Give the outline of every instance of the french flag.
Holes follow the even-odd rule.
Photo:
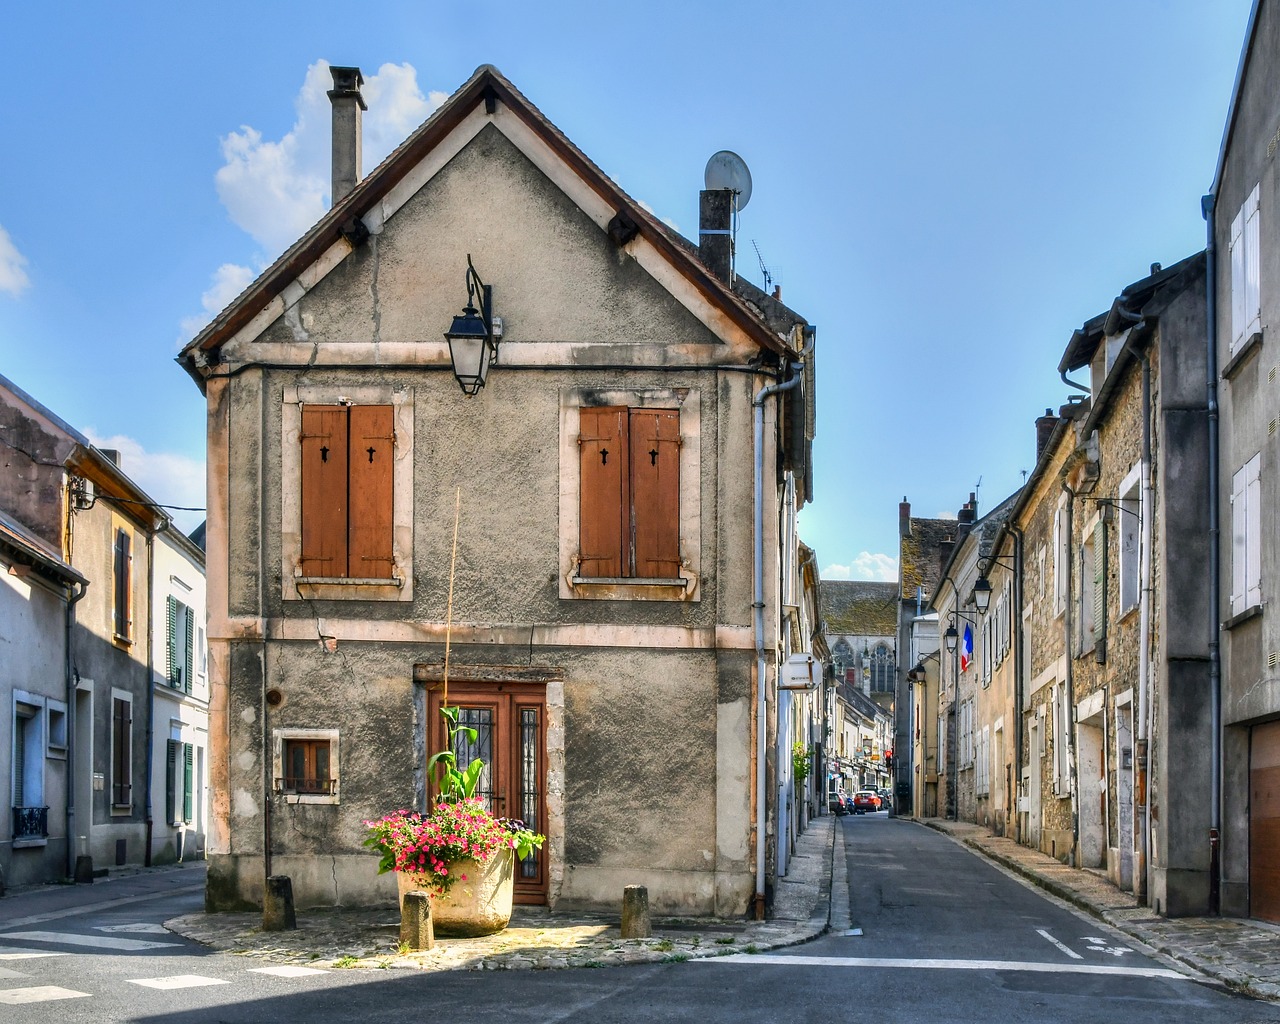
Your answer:
[[[970,626],[966,625],[963,635],[963,640],[960,652],[960,658],[959,662],[961,672],[967,671],[973,659],[973,636]]]

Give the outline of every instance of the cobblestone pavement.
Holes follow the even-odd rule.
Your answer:
[[[1280,928],[1260,922],[1231,918],[1199,917],[1170,919],[1161,917],[1094,871],[1068,867],[1054,858],[1028,848],[1008,838],[991,835],[985,828],[970,823],[936,819],[922,819],[920,823],[949,835],[992,860],[1017,873],[1056,896],[1089,913],[1161,953],[1249,995],[1280,1002]]]
[[[440,970],[554,969],[675,961],[773,949],[813,939],[826,930],[831,906],[832,853],[838,836],[834,818],[827,816],[815,819],[797,841],[786,877],[779,885],[771,919],[764,921],[655,918],[651,939],[621,939],[618,916],[553,913],[542,907],[516,907],[509,927],[496,935],[467,939],[437,938],[434,949],[412,953],[399,951],[399,916],[396,908],[299,910],[295,931],[262,932],[260,913],[187,915],[165,922],[165,927],[188,938],[237,955],[275,962],[334,967]]]

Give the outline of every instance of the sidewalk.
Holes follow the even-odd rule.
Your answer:
[[[438,938],[432,951],[399,953],[399,917],[396,908],[298,910],[296,931],[262,933],[260,913],[192,914],[165,922],[165,927],[183,936],[238,955],[275,962],[316,966],[450,970],[552,969],[676,961],[774,949],[813,939],[826,930],[830,913],[833,851],[838,836],[833,816],[816,818],[797,842],[786,877],[779,883],[769,921],[654,918],[651,939],[621,939],[618,914],[559,914],[542,907],[516,907],[509,927],[496,935],[467,939]]]
[[[937,819],[917,819],[918,823],[944,833],[1053,894],[1163,954],[1258,999],[1280,1000],[1280,928],[1255,921],[1230,918],[1203,917],[1167,919],[1159,916],[1095,872],[1068,867],[1052,857],[1026,847],[1009,838],[993,836],[984,828],[971,823]]]

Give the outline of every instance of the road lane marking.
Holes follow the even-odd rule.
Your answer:
[[[82,992],[54,986],[41,986],[35,987],[0,990],[0,1003],[12,1005],[35,1003],[56,1000],[89,997],[89,993]]]
[[[1087,948],[1092,951],[1100,952],[1115,956],[1122,956],[1133,951],[1129,948],[1121,945],[1110,946],[1105,938],[1085,936],[1080,939],[1090,944]]]
[[[1193,980],[1187,976],[1171,970],[1160,968],[1126,967],[1077,963],[1049,963],[989,960],[854,958],[790,955],[744,954],[702,958],[693,962],[709,964],[737,963],[762,965],[930,969],[953,970],[1016,971],[1040,973],[1089,974],[1116,976]]]
[[[6,947],[0,946],[0,960],[20,960],[68,955],[65,951],[40,950],[20,947]]]
[[[5,927],[20,927],[42,923],[67,917],[93,913],[120,906],[170,897],[205,892],[205,886],[201,884],[159,892],[126,897],[84,904],[71,908],[26,917],[7,922]]]
[[[121,951],[135,951],[182,946],[179,942],[161,942],[123,938],[42,931],[20,931],[0,934],[0,942],[12,938]]]
[[[330,973],[325,970],[298,966],[282,965],[282,966],[248,969],[250,973],[259,973],[272,976],[291,978]]]
[[[1044,929],[1037,929],[1037,933],[1070,957],[1079,960],[1083,959],[1082,955],[1076,952],[1057,939]]]
[[[228,984],[226,980],[196,975],[180,975],[147,979],[126,979],[132,984],[159,990],[170,990]]]

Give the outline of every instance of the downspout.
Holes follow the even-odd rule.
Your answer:
[[[1070,866],[1076,866],[1079,832],[1078,777],[1073,667],[1072,632],[1074,627],[1072,575],[1073,561],[1073,511],[1075,492],[1064,478],[1062,487],[1067,496],[1064,532],[1066,538],[1065,579],[1064,599],[1065,603],[1064,628],[1066,708],[1069,781],[1068,785],[1071,802],[1072,842],[1070,858]]]
[[[75,823],[75,774],[75,757],[77,673],[74,664],[72,639],[75,625],[75,605],[85,596],[89,582],[78,582],[71,585],[64,611],[65,692],[68,736],[65,765],[66,779],[65,816],[66,830],[66,854],[67,876],[74,879],[77,854]]]
[[[1149,747],[1152,730],[1151,670],[1151,606],[1153,586],[1152,556],[1154,509],[1154,493],[1151,468],[1151,370],[1149,356],[1144,350],[1140,355],[1142,366],[1142,404],[1143,426],[1141,464],[1141,535],[1139,613],[1139,685],[1137,762],[1140,784],[1137,802],[1142,824],[1138,831],[1139,847],[1139,870],[1134,873],[1135,896],[1144,903],[1148,889],[1147,872],[1150,847]]]
[[[1013,575],[1014,591],[1015,646],[1014,659],[1015,682],[1014,745],[1015,754],[1013,790],[1016,794],[1021,791],[1022,763],[1024,682],[1023,615],[1023,566],[1024,534],[1019,527],[1010,524],[1009,531],[1014,539],[1014,571]],[[1015,830],[1017,841],[1022,842],[1021,827],[1021,815],[1017,808],[1017,801],[1015,797],[1014,810],[1018,826]]]
[[[755,642],[757,660],[755,817],[756,821],[756,886],[753,901],[754,917],[763,921],[765,913],[765,877],[766,855],[765,815],[766,759],[767,754],[765,709],[767,700],[764,604],[764,498],[763,493],[764,461],[764,403],[770,396],[796,388],[802,381],[803,361],[790,363],[792,374],[788,380],[763,387],[753,399],[754,419],[753,516],[754,527],[753,602]],[[806,346],[801,355],[801,361],[812,352],[815,337],[809,332]]]
[[[1220,915],[1221,862],[1220,857],[1223,769],[1221,689],[1220,630],[1221,584],[1220,580],[1219,449],[1219,415],[1217,369],[1217,354],[1215,218],[1216,194],[1212,192],[1202,198],[1202,212],[1206,222],[1206,334],[1208,436],[1209,566],[1209,657],[1211,726],[1210,857],[1210,874],[1209,913]]]

